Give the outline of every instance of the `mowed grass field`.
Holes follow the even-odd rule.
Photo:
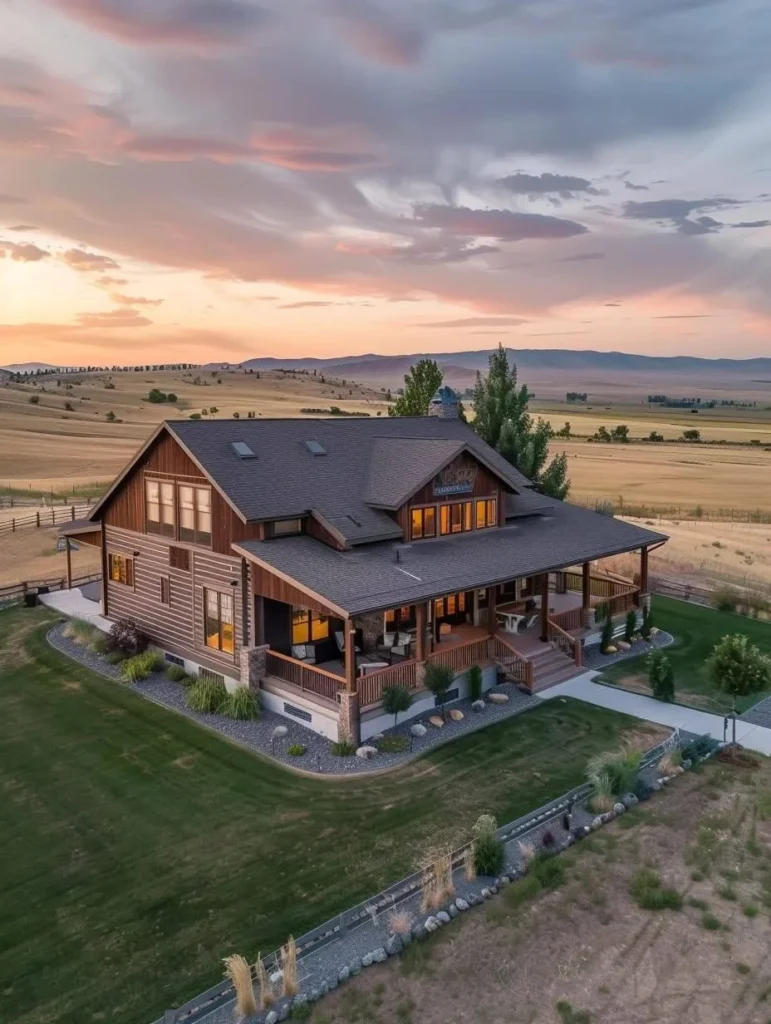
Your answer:
[[[41,377],[37,386],[0,384],[0,490],[10,487],[20,491],[75,489],[84,494],[106,486],[160,421],[216,408],[215,418],[230,418],[235,412],[245,419],[250,411],[257,417],[297,417],[303,408],[328,408],[334,405],[348,412],[388,415],[385,392],[334,378],[274,371],[250,374],[239,371],[192,371],[125,371]],[[177,404],[153,404],[146,400],[151,388],[178,395]],[[120,422],[105,421],[111,411]],[[31,396],[40,398],[37,404],[30,403]]]
[[[720,713],[728,713],[732,706],[731,698],[723,694],[712,685],[705,665],[716,643],[726,634],[743,634],[765,654],[771,655],[771,624],[677,600],[657,596],[652,599],[655,624],[674,636],[674,643],[665,649],[674,669],[676,700],[702,709]],[[630,689],[648,693],[647,656],[643,655],[610,666],[602,672],[604,678]],[[740,714],[770,694],[761,692],[739,699],[737,704]]]
[[[230,744],[205,729],[61,657],[44,640],[53,617],[42,609],[0,611],[0,986],[3,1024],[82,1024],[93,1021],[133,1024],[149,1021],[220,979],[223,956],[235,951],[253,959],[416,869],[430,850],[463,841],[480,812],[494,813],[504,823],[581,782],[588,757],[632,735],[646,747],[662,738],[641,723],[609,711],[568,701],[555,701],[452,743],[401,769],[363,780],[302,777]]]

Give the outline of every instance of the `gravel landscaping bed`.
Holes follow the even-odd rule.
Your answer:
[[[473,711],[469,698],[454,702],[446,707],[460,710],[464,717],[456,722],[449,718],[441,729],[428,724],[428,717],[439,712],[431,711],[400,724],[382,735],[404,737],[409,745],[404,752],[378,754],[369,760],[354,756],[337,756],[332,753],[330,741],[302,725],[263,708],[258,719],[250,721],[237,721],[218,714],[203,714],[187,708],[185,687],[170,680],[162,673],[155,673],[142,682],[131,684],[131,688],[148,698],[183,715],[247,748],[273,758],[289,766],[314,773],[355,775],[394,767],[458,737],[540,705],[539,699],[523,693],[510,683],[495,686],[494,692],[508,695],[508,702],[498,704],[485,701],[484,711]],[[57,623],[48,633],[48,641],[61,653],[112,680],[122,683],[119,668],[109,664],[102,656],[64,636],[65,623]],[[305,745],[306,751],[301,757],[287,754],[288,748],[295,744]],[[410,728],[418,724],[425,726],[425,736],[413,736]],[[272,740],[274,730],[279,726],[286,729],[286,736]],[[376,745],[376,741],[370,738],[365,745]]]
[[[584,667],[589,670],[600,670],[621,661],[640,656],[655,648],[665,648],[674,642],[674,636],[661,630],[647,641],[642,639],[633,643],[629,649],[606,655],[602,653],[599,643],[584,647]]]
[[[739,720],[761,726],[771,728],[771,697],[767,697],[739,716]]]

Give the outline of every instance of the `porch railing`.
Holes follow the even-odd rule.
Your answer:
[[[639,588],[635,586],[631,586],[624,590],[620,590],[612,597],[602,602],[601,605],[595,608],[595,621],[598,622],[607,616],[609,610],[612,618],[636,607],[636,596],[639,592]]]
[[[308,691],[334,701],[339,690],[344,689],[344,681],[341,677],[312,665],[298,661],[277,651],[269,650],[267,654],[266,673],[297,686],[304,691]]]
[[[493,660],[504,668],[514,681],[521,684],[527,688],[532,689],[534,680],[533,669],[533,664],[519,652],[506,640],[498,633],[494,633],[489,642],[489,649]]]
[[[455,671],[460,671],[489,660],[488,645],[489,637],[483,637],[450,646],[443,650],[441,648],[427,657],[427,664],[443,666]]]
[[[360,676],[357,680],[360,707],[366,707],[377,703],[382,699],[383,691],[387,686],[397,686],[412,690],[419,688],[417,673],[418,662],[411,660],[398,663],[377,671]]]
[[[568,633],[550,618],[547,623],[547,634],[549,642],[555,646],[578,666],[583,665],[583,651],[581,642]]]
[[[638,588],[631,580],[602,573],[592,572],[590,578],[590,595],[605,600],[615,597],[621,592],[629,589],[633,592]],[[563,572],[566,588],[571,591],[582,592],[583,585],[582,572],[568,570]]]
[[[584,629],[583,612],[583,607],[579,607],[570,609],[560,612],[551,613],[550,618],[554,622],[565,631],[578,630]]]

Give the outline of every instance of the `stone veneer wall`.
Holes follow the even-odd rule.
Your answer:
[[[252,691],[259,690],[261,682],[266,673],[268,645],[261,645],[253,647],[242,647],[240,651],[240,679],[241,685],[245,685]]]
[[[364,652],[371,653],[375,648],[383,632],[383,612],[371,613],[360,617],[355,620],[355,626],[361,630],[362,642],[362,648]]]

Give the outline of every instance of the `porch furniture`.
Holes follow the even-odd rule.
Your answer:
[[[292,657],[299,661],[308,664],[316,664],[316,652],[314,644],[297,644],[291,646]]]
[[[406,659],[410,657],[411,645],[414,641],[413,635],[409,632],[388,632],[383,634],[383,643],[377,646],[376,651],[379,656],[389,659],[389,664],[393,664],[394,660]]]
[[[451,624],[446,622],[442,622],[439,626],[439,637],[447,636],[451,633],[452,629]]]
[[[360,675],[365,676],[373,672],[379,671],[390,667],[388,662],[380,661],[372,661],[368,662],[362,662],[359,667]]]
[[[503,627],[504,631],[514,633],[518,631],[520,623],[526,619],[526,616],[512,612],[498,611],[496,617]]]
[[[530,616],[527,620],[525,624],[524,631],[530,630],[537,621],[539,617],[536,613],[535,615]]]
[[[345,651],[345,640],[343,630],[335,631],[334,636],[336,644],[341,655],[344,657]],[[361,649],[358,645],[354,645],[354,651],[357,655],[361,653]]]

